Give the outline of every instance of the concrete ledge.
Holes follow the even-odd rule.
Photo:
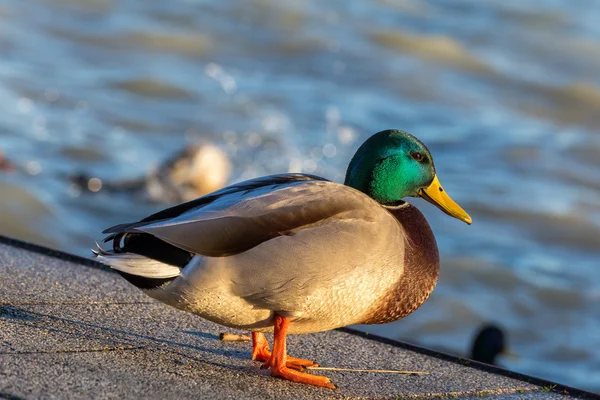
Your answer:
[[[90,260],[0,236],[0,397],[9,399],[62,398],[182,398],[249,399],[280,398],[309,399],[332,398],[470,398],[527,399],[600,398],[593,394],[406,344],[347,329],[309,335],[289,336],[289,352],[295,356],[313,359],[323,366],[362,369],[392,369],[428,371],[430,375],[407,375],[322,371],[339,386],[338,390],[323,389],[275,379],[259,368],[260,364],[250,361],[250,345],[246,343],[226,343],[218,341],[218,335],[224,328],[152,300],[102,265]]]

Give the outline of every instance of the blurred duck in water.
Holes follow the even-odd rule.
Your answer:
[[[70,177],[71,181],[85,192],[98,192],[127,193],[134,196],[145,197],[148,201],[167,204],[186,202],[221,188],[226,184],[230,176],[232,168],[227,154],[217,146],[209,144],[200,144],[190,146],[177,153],[156,168],[151,169],[147,175],[134,179],[107,181],[83,173]]]
[[[506,350],[506,341],[504,332],[498,327],[490,324],[482,327],[478,332],[473,342],[470,357],[473,360],[489,364],[496,365],[496,357],[500,355],[506,355],[510,356],[513,355]]]

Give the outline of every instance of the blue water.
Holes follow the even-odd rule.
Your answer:
[[[475,329],[484,321],[495,321],[506,328],[516,360],[501,360],[504,367],[593,391],[600,391],[600,140],[600,24],[600,3],[575,0],[506,2],[388,0],[343,2],[244,1],[121,2],[114,0],[6,0],[0,4],[0,150],[25,172],[0,173],[0,232],[84,255],[105,226],[141,217],[161,207],[130,196],[101,193],[88,197],[64,177],[80,170],[104,178],[123,179],[144,175],[150,168],[188,144],[200,140],[220,146],[229,154],[235,170],[229,181],[290,170],[314,173],[342,181],[347,163],[359,144],[371,134],[390,127],[411,131],[428,145],[434,156],[440,179],[448,192],[475,219],[472,227],[458,222],[418,199],[413,202],[424,211],[437,237],[442,257],[442,272],[435,293],[420,310],[400,322],[368,328],[379,334],[464,354]]]

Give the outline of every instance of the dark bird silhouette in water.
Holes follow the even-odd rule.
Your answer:
[[[505,334],[499,327],[490,324],[482,327],[477,334],[473,342],[471,352],[470,358],[476,361],[494,365],[496,357],[501,354],[506,354]]]

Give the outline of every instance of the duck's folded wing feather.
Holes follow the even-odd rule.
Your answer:
[[[172,245],[193,253],[214,257],[225,256],[241,253],[275,237],[293,234],[300,229],[323,224],[332,219],[369,219],[369,208],[366,203],[375,203],[370,198],[353,189],[343,185],[300,175],[301,179],[263,178],[260,183],[250,181],[215,192],[210,200],[190,205],[184,210],[170,210],[171,218],[165,217],[170,213],[165,213],[154,220],[148,218],[140,222],[111,229],[107,233],[142,232],[152,235]]]
[[[123,233],[130,231],[139,226],[147,225],[152,222],[167,220],[178,216],[184,213],[210,204],[221,197],[234,194],[247,193],[260,188],[269,187],[275,188],[279,186],[291,184],[297,182],[313,180],[322,181],[328,181],[324,178],[308,174],[290,173],[288,174],[280,174],[256,178],[228,186],[224,188],[191,201],[167,208],[149,216],[137,222],[120,224],[111,227],[103,231],[104,234],[112,234],[105,241],[109,240],[117,234]]]

